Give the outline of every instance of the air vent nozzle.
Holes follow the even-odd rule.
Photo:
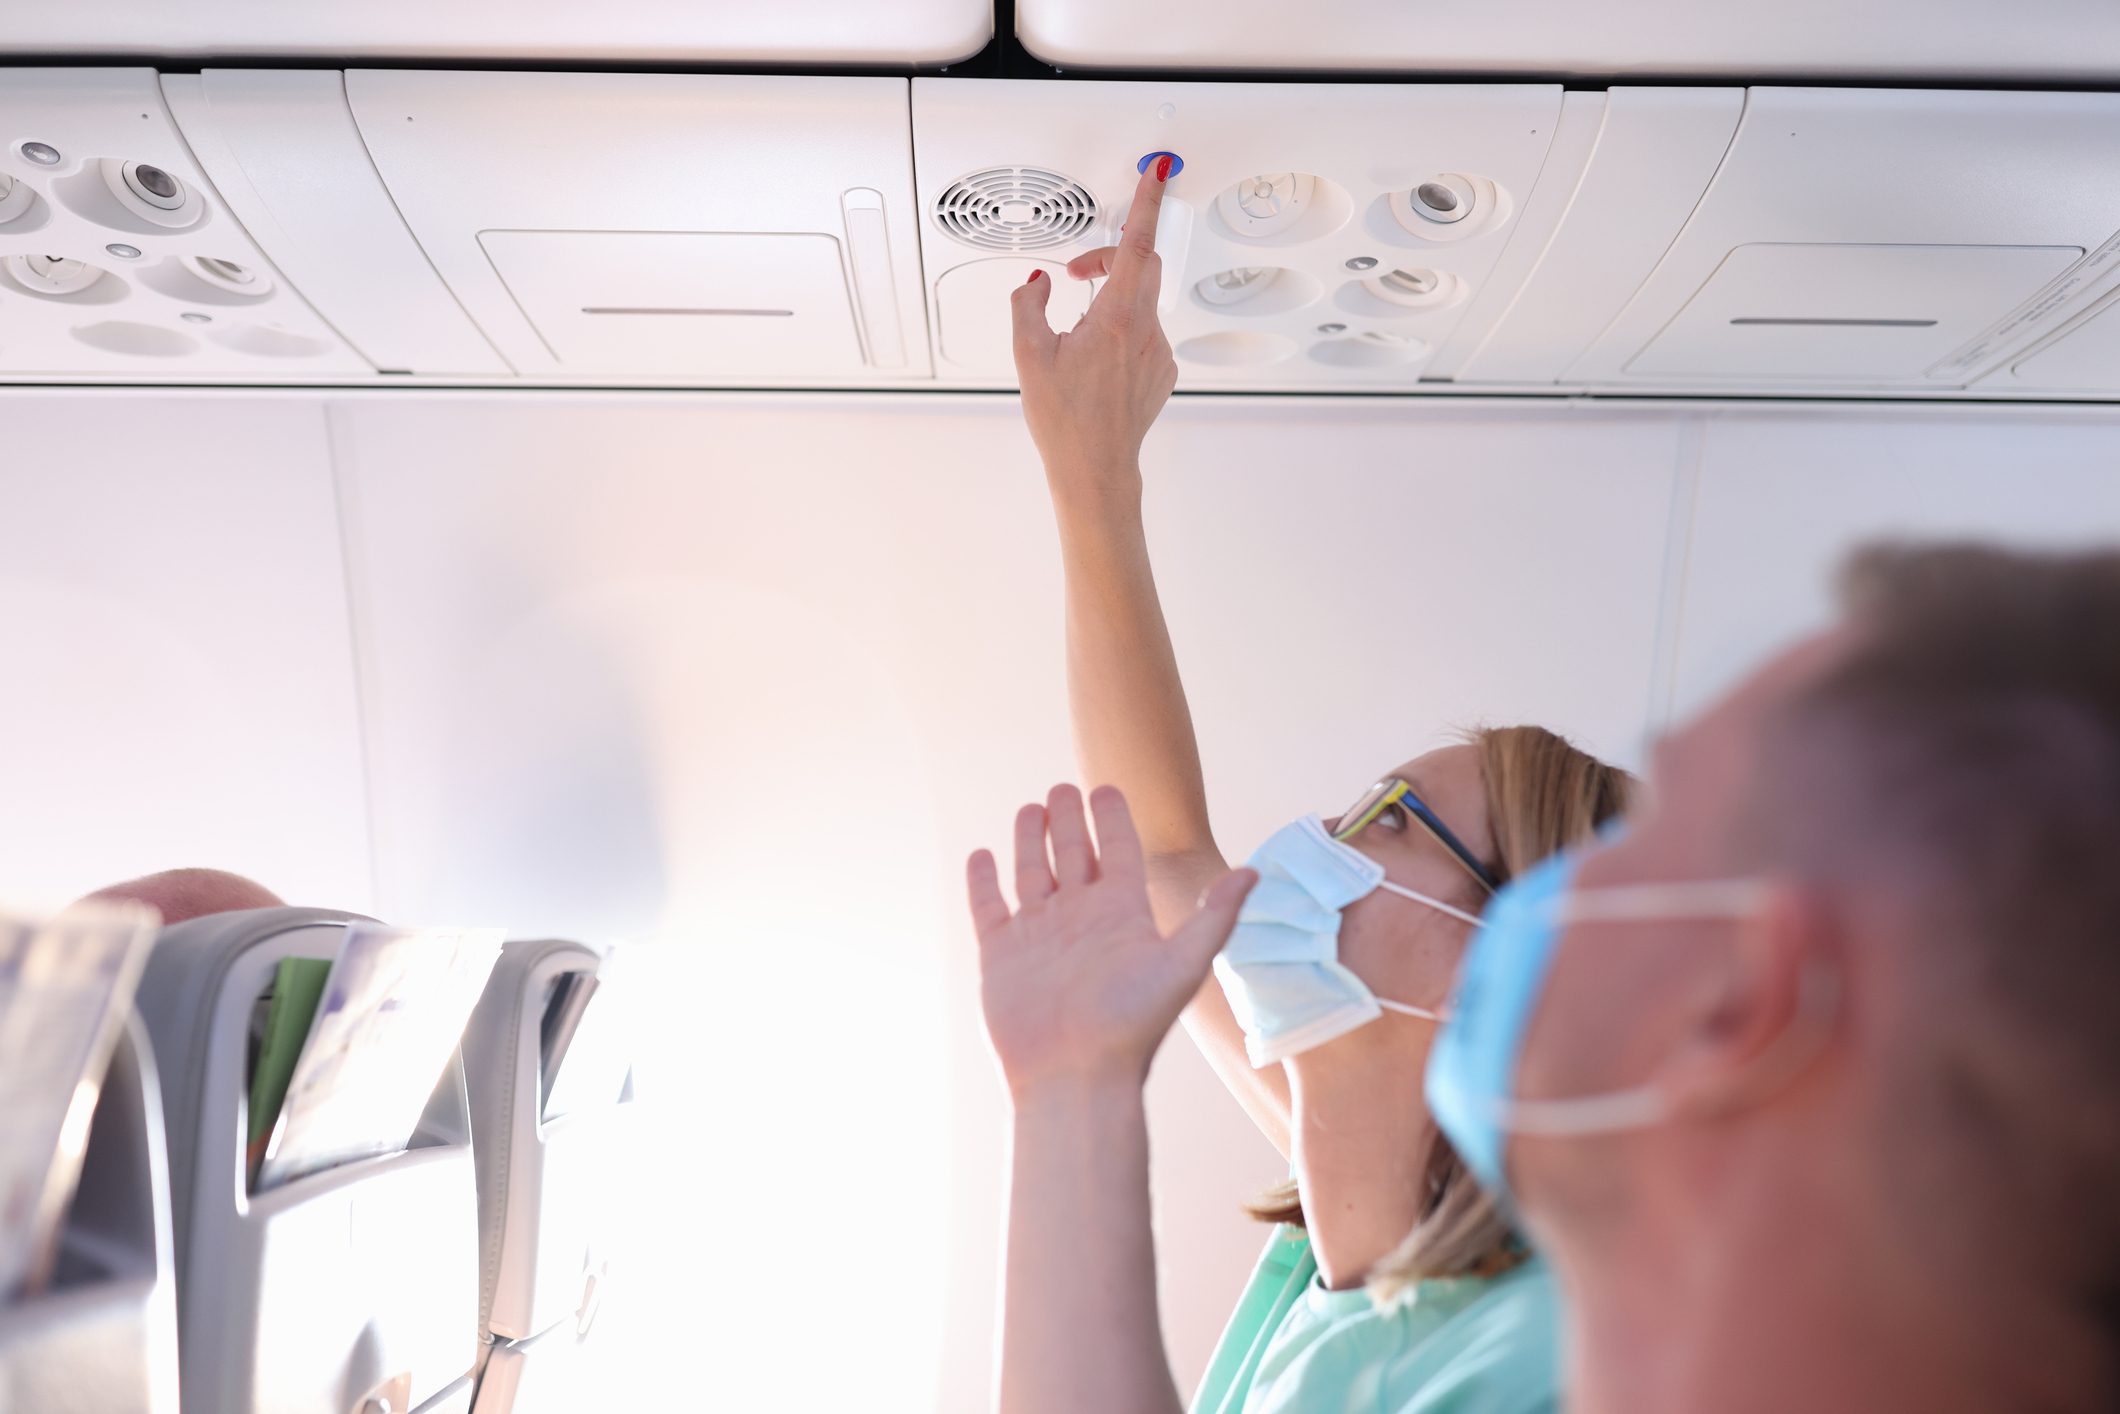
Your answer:
[[[1005,251],[1045,250],[1078,242],[1092,231],[1098,210],[1095,198],[1076,181],[1055,172],[1033,167],[994,167],[971,173],[952,183],[934,203],[934,221],[955,240],[977,247]]]

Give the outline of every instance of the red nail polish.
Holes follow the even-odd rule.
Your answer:
[[[1158,182],[1167,182],[1171,173],[1172,159],[1167,155],[1157,159],[1156,170]]]
[[[1043,277],[1043,271],[1034,269],[1026,281],[1026,285],[1035,282]]]

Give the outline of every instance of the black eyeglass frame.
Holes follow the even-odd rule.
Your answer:
[[[1399,805],[1433,837],[1490,893],[1500,889],[1500,881],[1450,829],[1406,780],[1394,777],[1377,783],[1334,825],[1333,838],[1344,843],[1373,822],[1391,805]]]

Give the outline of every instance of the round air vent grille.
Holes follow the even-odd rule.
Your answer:
[[[1079,184],[1060,174],[1034,167],[997,167],[974,172],[952,183],[934,203],[934,220],[954,239],[976,247],[1007,251],[1046,250],[1076,242],[1089,233],[1098,214],[1095,198]]]

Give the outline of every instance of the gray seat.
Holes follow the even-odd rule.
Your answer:
[[[0,1310],[0,1406],[23,1411],[64,1410],[72,1414],[176,1414],[178,1404],[176,1305],[162,1111],[156,1074],[145,1033],[135,1020],[120,1040],[106,1073],[85,1150],[81,1178],[62,1233],[59,1265],[50,1290]]]
[[[188,1414],[457,1414],[469,1409],[477,1348],[478,1225],[469,1115],[460,1062],[449,1066],[408,1149],[309,1175],[258,1194],[247,1191],[245,1155],[251,1010],[283,957],[333,958],[354,915],[330,910],[277,908],[206,916],[165,928],[150,955],[137,1001],[162,1075],[169,1132],[184,1411]]]
[[[479,1185],[482,1338],[488,1343],[474,1414],[543,1414],[548,1411],[600,1409],[592,1331],[612,1274],[612,1239],[627,1206],[626,1186],[632,1172],[630,1083],[601,1105],[546,1119],[540,1078],[543,1016],[553,985],[568,973],[597,973],[600,955],[579,943],[549,940],[507,943],[465,1033],[464,1049]],[[609,1002],[600,992],[590,1007]]]

